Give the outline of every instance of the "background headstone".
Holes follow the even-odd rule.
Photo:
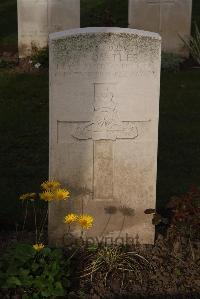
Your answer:
[[[18,0],[18,37],[19,57],[25,57],[31,54],[34,49],[37,48],[39,49],[47,46],[48,42],[48,37],[49,33],[80,27],[80,0]]]
[[[17,5],[18,3],[18,40],[19,58],[24,57],[30,55],[32,51],[36,48],[42,48],[47,46],[48,40],[48,18],[47,14],[48,4],[47,0],[18,0]]]
[[[164,52],[177,54],[183,56],[188,56],[188,51],[180,37],[187,40],[190,35],[191,29],[192,3],[192,0],[129,0],[129,27],[132,28],[145,30],[160,33],[162,40],[162,49]]]
[[[80,0],[48,0],[48,16],[49,32],[51,33],[69,29],[74,28],[79,28],[80,26]]]
[[[62,223],[64,217],[68,212],[84,213],[94,215],[94,227],[90,230],[86,236],[107,242],[126,242],[126,238],[137,238],[142,243],[154,243],[154,228],[151,222],[152,216],[144,214],[145,209],[155,207],[156,197],[156,180],[158,129],[159,105],[160,64],[161,41],[158,34],[129,29],[111,28],[85,28],[87,29],[71,30],[50,35],[50,177],[58,179],[72,192],[71,199],[66,203],[51,203],[49,210],[49,237],[50,243],[58,244],[63,242],[63,235],[67,230],[66,224]],[[80,230],[75,225],[73,232],[76,237],[80,234]]]

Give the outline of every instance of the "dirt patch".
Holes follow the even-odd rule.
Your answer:
[[[6,52],[12,54],[10,55],[15,55],[18,51],[18,47],[16,43],[16,45],[10,44],[4,44],[0,43],[0,56],[4,53]]]
[[[148,269],[143,269],[141,272],[141,278],[133,273],[129,273],[126,277],[122,288],[121,283],[121,277],[118,272],[110,276],[105,287],[103,276],[101,272],[96,275],[92,281],[90,278],[85,278],[80,281],[80,288],[87,295],[85,298],[150,298],[200,298],[200,243],[198,242],[192,244],[192,252],[187,240],[174,239],[169,235],[165,237],[159,235],[155,243],[155,246],[146,246],[138,245],[133,248],[129,248],[130,251],[136,251],[147,259],[150,263],[151,267]]]
[[[37,73],[44,70],[45,69],[46,71],[46,67],[44,67],[39,63],[33,63],[30,57],[25,58],[23,59],[19,59],[18,54],[19,53],[4,52],[0,53],[0,69],[7,70],[14,73]]]
[[[191,57],[189,57],[189,58],[185,60],[181,63],[180,68],[181,71],[185,71],[191,69],[200,69],[200,65]]]
[[[94,273],[92,277],[90,275],[83,277],[86,265],[89,259],[95,260],[99,248],[92,251],[85,246],[81,246],[74,256],[71,262],[73,275],[71,275],[71,288],[68,298],[83,298],[88,299],[117,298],[181,298],[186,299],[193,298],[195,299],[200,298],[200,239],[192,240],[182,237],[172,225],[165,233],[165,237],[159,233],[154,245],[140,245],[140,244],[123,247],[123,252],[135,252],[143,257],[149,262],[148,266],[141,266],[137,272],[126,272],[124,276],[120,270],[110,272],[105,283],[105,271],[101,267]],[[5,231],[0,233],[0,253],[4,252],[7,247],[18,241],[28,242],[34,245],[34,233],[30,232],[24,232],[24,234],[13,232],[9,233]],[[78,247],[71,245],[65,248],[67,258],[71,256]],[[44,243],[47,244],[47,239]]]

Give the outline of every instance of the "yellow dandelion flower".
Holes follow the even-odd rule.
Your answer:
[[[79,215],[78,221],[80,225],[83,229],[88,229],[92,227],[93,225],[94,218],[92,216],[88,215],[81,215],[80,217]]]
[[[68,197],[69,199],[70,194],[68,190],[64,189],[58,189],[53,192],[54,198],[56,200],[67,200]]]
[[[54,190],[60,187],[61,184],[57,181],[51,180],[53,181],[46,181],[41,184],[41,188],[44,190]]]
[[[72,223],[77,221],[78,220],[78,216],[75,214],[71,213],[71,214],[66,215],[64,219],[64,222],[68,224],[72,224]]]
[[[53,192],[49,191],[45,191],[41,193],[40,194],[40,199],[46,201],[52,201],[54,197],[54,196]]]
[[[37,251],[41,251],[45,246],[41,243],[37,243],[33,245],[33,248]]]
[[[34,200],[36,197],[36,193],[27,193],[25,194],[24,194],[20,196],[20,200]]]

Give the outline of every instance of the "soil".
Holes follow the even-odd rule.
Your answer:
[[[80,288],[90,293],[85,298],[150,298],[200,298],[200,243],[195,241],[192,245],[192,251],[187,240],[175,237],[177,236],[170,229],[166,238],[159,234],[154,246],[146,246],[138,245],[134,248],[130,248],[130,251],[136,251],[147,259],[152,267],[141,270],[142,280],[138,279],[139,277],[133,273],[128,274],[125,280],[123,287],[121,285],[121,277],[119,272],[115,275],[111,276],[107,283],[107,287],[103,282],[102,273],[98,273],[94,281],[86,280],[81,281]]]
[[[9,44],[11,45],[7,44],[0,44],[0,55],[1,57],[3,53],[10,53],[11,55],[15,55],[18,51],[18,47],[17,45]]]
[[[191,56],[190,58],[183,61],[180,66],[180,70],[183,71],[194,68],[200,68],[200,67],[197,63]]]
[[[15,53],[5,51],[3,52],[0,51],[0,69],[3,69],[11,71],[9,72],[26,73],[37,73],[43,71],[45,68],[46,71],[46,67],[44,68],[42,65],[38,68],[36,68],[34,64],[31,62],[31,58],[29,57],[21,59],[19,59],[18,55],[19,54],[15,52]],[[3,65],[1,67],[1,61],[3,61]]]
[[[87,299],[116,298],[171,298],[182,298],[186,299],[193,298],[195,299],[200,298],[200,241],[196,240],[190,243],[185,239],[179,236],[172,226],[165,236],[159,234],[154,245],[142,245],[138,244],[126,249],[129,251],[135,251],[147,259],[151,263],[149,267],[143,266],[140,271],[141,277],[132,272],[129,273],[125,276],[123,286],[122,285],[122,276],[119,270],[108,277],[106,284],[104,282],[104,273],[99,270],[91,282],[90,277],[78,279],[77,278],[85,267],[84,258],[88,256],[88,252],[84,250],[74,257],[73,265],[76,269],[70,292],[68,298],[72,299],[83,298]],[[9,245],[17,240],[15,232],[8,233],[3,231],[0,235],[0,249],[2,253]],[[33,235],[30,231],[23,234],[23,241],[33,242]]]

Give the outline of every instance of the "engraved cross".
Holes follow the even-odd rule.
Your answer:
[[[117,140],[135,140],[138,136],[138,128],[135,120],[121,120],[118,102],[115,95],[116,83],[94,83],[93,113],[92,117],[90,121],[75,121],[70,123],[66,122],[62,123],[62,125],[70,125],[69,135],[76,143],[79,142],[92,141],[92,152],[93,168],[92,189],[93,199],[100,200],[113,200],[114,196],[114,192],[113,188],[114,184],[114,174],[115,152],[115,145]],[[149,122],[151,120],[140,120],[141,123]]]
[[[104,200],[113,199],[113,182],[114,144],[117,139],[135,139],[138,135],[137,127],[135,126],[135,122],[131,121],[120,121],[117,104],[113,91],[113,87],[112,84],[104,83],[94,83],[94,98],[93,109],[94,109],[92,121],[85,123],[79,123],[72,134],[73,137],[79,140],[86,140],[93,139],[93,198]]]

